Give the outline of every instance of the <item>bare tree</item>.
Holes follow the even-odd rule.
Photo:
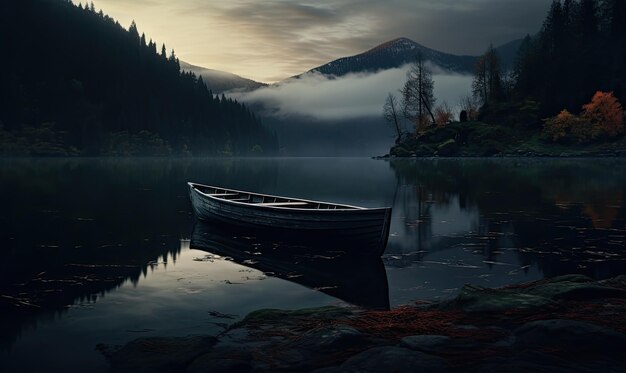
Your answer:
[[[410,69],[407,73],[407,80],[402,90],[402,106],[404,116],[416,124],[416,129],[420,130],[429,124],[428,115],[432,121],[429,123],[435,123],[435,119],[432,110],[435,101],[434,94],[434,83],[431,73],[425,65],[424,61],[420,52],[417,57],[415,62],[411,65]]]
[[[435,122],[437,126],[441,127],[445,126],[453,120],[454,115],[451,108],[445,100],[439,105],[438,105],[434,112]]]
[[[397,135],[396,139],[396,143],[401,139],[402,133],[400,126],[399,120],[400,108],[398,100],[396,96],[391,93],[390,92],[386,98],[385,103],[383,107],[383,115],[386,121],[393,124],[395,127]]]

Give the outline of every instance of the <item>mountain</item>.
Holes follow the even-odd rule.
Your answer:
[[[205,84],[190,73],[180,71],[180,63],[173,51],[168,55],[165,45],[158,49],[156,44],[139,33],[134,23],[127,29],[101,11],[97,12],[93,4],[86,8],[68,1],[52,0],[0,1],[0,44],[4,56],[0,76],[0,155],[167,155],[171,154],[216,155],[227,154],[240,155],[277,150],[276,140],[247,107],[233,99],[211,95]]]
[[[202,77],[204,82],[211,91],[217,94],[232,90],[251,91],[268,85],[230,73],[218,70],[215,70],[189,64],[183,61],[180,61],[181,70],[192,72],[198,77]]]
[[[424,59],[430,61],[436,65],[444,69],[452,72],[463,73],[472,69],[475,62],[475,57],[471,56],[458,56],[437,51],[423,46],[407,38],[399,38],[384,43],[365,52],[354,56],[341,58],[310,70],[327,75],[343,76],[349,73],[372,72],[398,67],[413,61],[418,53],[421,52]]]
[[[327,75],[341,76],[351,73],[374,72],[399,67],[415,60],[416,55],[420,52],[425,60],[429,61],[440,68],[449,72],[464,74],[472,74],[478,57],[476,56],[456,55],[442,52],[428,48],[408,38],[399,38],[384,43],[358,55],[340,58],[308,71],[317,72]],[[521,43],[521,39],[506,44],[496,49],[501,55],[503,65],[506,69],[512,66],[518,48]]]

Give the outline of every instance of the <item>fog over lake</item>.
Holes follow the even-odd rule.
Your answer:
[[[281,146],[286,148],[289,155],[374,155],[386,152],[393,143],[394,135],[391,126],[387,125],[382,116],[382,107],[387,93],[393,93],[400,97],[400,90],[405,82],[409,64],[400,67],[367,74],[350,74],[340,77],[330,77],[317,73],[310,73],[250,92],[231,92],[230,96],[251,105],[278,134]],[[436,106],[446,101],[457,116],[460,97],[471,93],[472,75],[452,74],[431,65],[435,87]],[[406,130],[411,130],[411,124],[407,122],[403,124]],[[298,139],[305,132],[307,141]]]

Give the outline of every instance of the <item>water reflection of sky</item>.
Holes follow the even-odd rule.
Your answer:
[[[83,371],[87,365],[90,371],[106,371],[107,366],[101,355],[94,347],[99,343],[121,345],[135,338],[154,336],[214,335],[224,330],[224,326],[242,318],[248,313],[261,308],[284,308],[288,309],[338,304],[336,299],[293,283],[266,276],[261,272],[219,257],[207,257],[207,252],[182,248],[175,262],[171,255],[165,260],[160,261],[134,284],[128,280],[115,291],[101,295],[96,301],[77,301],[62,315],[39,323],[36,328],[26,331],[3,360],[7,365],[8,371],[36,371],[47,365],[58,371]],[[32,359],[33,354],[37,355],[38,359]],[[8,352],[2,351],[0,357]]]

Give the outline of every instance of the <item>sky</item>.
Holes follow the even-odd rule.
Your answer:
[[[318,0],[312,1],[290,0],[94,0],[95,6],[117,20],[126,28],[134,19],[139,30],[160,44],[165,43],[169,50],[174,49],[179,59],[198,66],[230,72],[258,81],[272,83],[303,72],[338,58],[360,53],[386,41],[399,37],[407,37],[430,48],[449,53],[479,55],[492,43],[498,45],[538,31],[552,0]]]

